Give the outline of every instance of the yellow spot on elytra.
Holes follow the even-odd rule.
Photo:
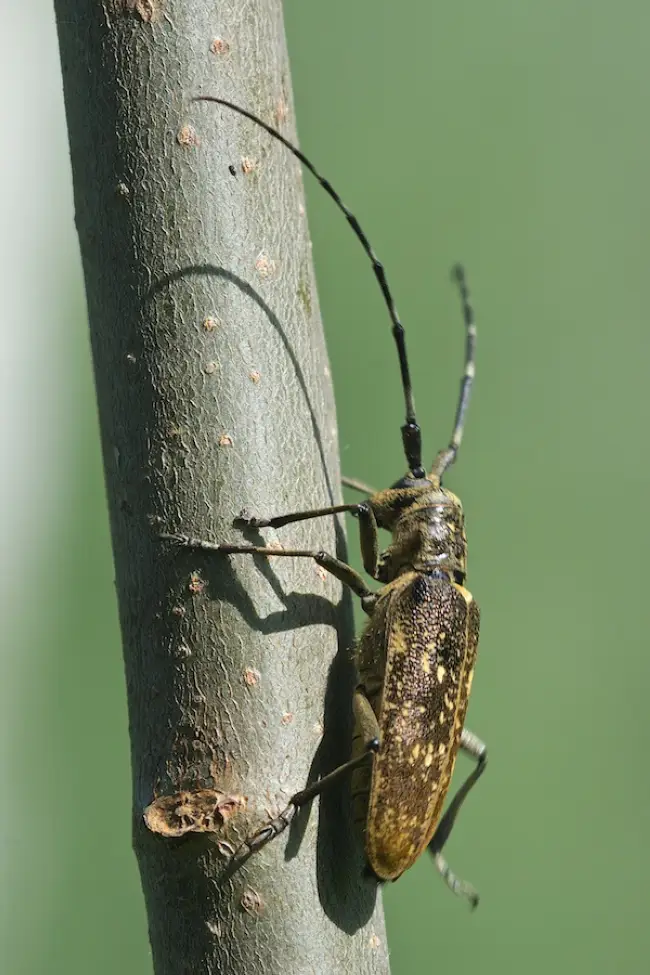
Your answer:
[[[472,686],[474,671],[472,668],[469,673],[467,678],[466,687],[466,693],[469,695]]]
[[[406,641],[400,630],[393,635],[393,639],[391,645],[391,649],[393,653],[397,653],[401,654],[406,653],[407,647]]]
[[[424,759],[424,763],[425,767],[429,767],[432,763],[433,759],[433,757],[431,753],[427,752]]]
[[[429,654],[425,651],[422,655],[421,663],[422,669],[425,674],[430,674],[430,661]]]
[[[445,754],[447,750],[447,746],[443,743],[441,743],[438,748],[438,755],[443,755]]]
[[[446,707],[451,711],[454,707],[454,703],[447,693],[444,696],[444,702]]]
[[[446,719],[446,714],[444,711],[440,711],[438,720],[440,724],[444,724],[446,722],[447,718]]]
[[[442,683],[444,679],[446,674],[446,669],[441,663],[437,668],[437,679],[439,683]]]
[[[419,743],[416,743],[412,750],[411,755],[413,760],[417,760],[418,757],[420,752],[420,747]]]

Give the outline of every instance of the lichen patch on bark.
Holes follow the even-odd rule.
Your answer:
[[[121,15],[134,13],[140,17],[143,22],[150,23],[158,19],[160,15],[159,0],[109,0],[108,5],[109,11],[115,15]]]
[[[232,816],[245,809],[247,801],[245,796],[228,794],[212,789],[206,789],[193,792],[185,791],[169,796],[162,796],[153,801],[145,810],[143,816],[146,826],[153,832],[168,837],[179,837],[189,832],[219,832]]]

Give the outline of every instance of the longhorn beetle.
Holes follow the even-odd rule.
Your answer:
[[[261,554],[273,557],[310,558],[355,592],[369,618],[357,647],[358,684],[353,699],[355,727],[350,760],[291,798],[285,810],[244,842],[234,858],[243,858],[285,830],[298,810],[342,774],[352,771],[353,814],[365,832],[365,852],[370,870],[379,881],[396,880],[427,847],[448,886],[475,906],[479,896],[472,886],[454,876],[441,853],[464,800],[486,767],[486,746],[464,726],[479,637],[479,608],[465,585],[467,545],[461,501],[440,483],[460,447],[473,378],[476,331],[463,269],[458,265],[453,272],[460,292],[466,337],[465,364],[450,444],[438,454],[429,473],[422,466],[420,429],[416,417],[403,330],[385,273],[359,223],[334,190],[299,149],[261,119],[225,99],[203,95],[195,101],[210,101],[226,107],[254,122],[291,151],[306,166],[344,214],[370,260],[387,306],[397,347],[407,416],[401,431],[408,472],[390,488],[376,492],[355,480],[346,484],[371,495],[364,501],[266,518],[237,518],[237,527],[278,528],[300,521],[349,511],[358,518],[363,566],[370,576],[384,585],[375,592],[369,589],[359,572],[327,552],[206,541],[180,534],[161,536],[181,546],[227,554]],[[474,769],[441,814],[459,747],[477,762]],[[378,527],[393,533],[388,549],[379,553]]]

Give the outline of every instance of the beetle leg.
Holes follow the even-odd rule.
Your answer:
[[[188,548],[227,554],[254,554],[278,557],[296,557],[311,558],[354,592],[362,600],[362,608],[370,615],[376,601],[376,594],[368,588],[362,576],[348,564],[323,551],[291,549],[278,549],[266,546],[240,545],[207,541],[180,534],[162,533],[159,538]]]
[[[242,515],[234,520],[235,527],[242,527],[261,528],[266,527],[279,528],[291,523],[347,512],[358,514],[359,504],[344,504],[328,507],[287,514],[266,519]]]
[[[367,742],[380,738],[380,730],[376,715],[365,692],[358,686],[353,695],[353,712],[355,724],[352,746],[353,757],[360,754],[362,749],[367,748]]]
[[[378,579],[379,549],[378,527],[373,509],[368,503],[363,503],[358,506],[357,516],[359,520],[360,544],[362,559],[365,571],[374,579]]]
[[[342,475],[341,480],[343,485],[351,489],[371,496],[379,492],[378,491],[365,483],[355,478],[350,478]]]
[[[233,861],[241,861],[282,833],[290,824],[298,810],[320,794],[343,775],[355,769],[367,761],[369,755],[376,753],[379,747],[379,739],[376,737],[369,740],[361,754],[344,763],[309,786],[293,795],[285,809],[275,818],[259,829],[250,837],[243,842],[233,855]]]
[[[450,834],[459,811],[466,797],[485,769],[487,761],[487,749],[484,743],[468,730],[464,729],[461,736],[460,748],[476,761],[476,767],[457,791],[441,820],[428,847],[435,860],[436,867],[447,885],[455,894],[465,897],[473,909],[477,906],[479,899],[478,892],[468,883],[458,878],[451,870],[441,852]]]
[[[291,523],[348,512],[359,518],[360,543],[364,568],[369,575],[376,579],[378,567],[379,546],[377,525],[374,513],[371,506],[364,502],[359,504],[346,504],[284,515],[266,519],[254,517],[240,517],[234,520],[235,527],[265,528],[266,527],[279,528]],[[355,482],[355,487],[365,490],[367,486]]]
[[[375,714],[363,688],[357,686],[353,698],[354,731],[352,742],[352,757],[363,754],[364,747],[368,741],[380,738],[380,728]],[[368,797],[371,783],[372,771],[372,764],[366,764],[354,772],[351,782],[351,795],[353,814],[353,818],[358,827],[363,830],[367,816],[368,804]]]

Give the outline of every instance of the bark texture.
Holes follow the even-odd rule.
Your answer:
[[[219,94],[243,105],[295,137],[280,0],[104,0],[55,0],[71,150],[77,225],[85,275],[123,639],[132,744],[134,845],[141,871],[156,975],[383,973],[388,970],[383,923],[375,885],[362,876],[363,856],[350,824],[348,782],[298,817],[287,833],[232,872],[227,852],[308,780],[342,762],[349,754],[352,632],[350,600],[337,583],[308,562],[180,552],[160,544],[158,533],[179,531],[214,540],[242,538],[231,523],[243,508],[265,515],[336,503],[340,492],[334,407],[313,274],[298,162],[251,123],[214,105],[190,103],[193,94]],[[268,540],[344,553],[343,526],[330,518],[263,533]]]

